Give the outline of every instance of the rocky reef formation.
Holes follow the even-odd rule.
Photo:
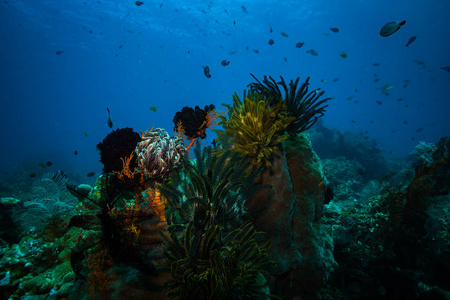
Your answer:
[[[320,160],[313,150],[307,133],[300,133],[295,139],[283,144],[284,150],[275,154],[272,168],[264,170],[259,179],[261,184],[269,184],[273,186],[272,191],[261,191],[250,199],[247,203],[248,210],[257,212],[253,220],[256,228],[267,233],[271,245],[270,254],[277,266],[273,271],[271,280],[274,293],[281,296],[285,299],[291,299],[296,296],[311,296],[318,292],[324,285],[330,273],[336,265],[333,256],[333,243],[330,228],[320,223],[327,186],[327,181],[323,173],[323,169]]]

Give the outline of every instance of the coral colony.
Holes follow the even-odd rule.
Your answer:
[[[130,128],[115,129],[97,145],[104,172],[98,177],[93,187],[87,185],[71,186],[63,174],[48,174],[34,184],[32,191],[34,199],[22,202],[12,197],[2,198],[2,205],[11,209],[10,222],[31,232],[19,241],[14,235],[1,235],[15,244],[2,248],[0,288],[4,296],[14,299],[285,299],[339,299],[352,298],[358,289],[345,288],[363,275],[364,280],[357,282],[371,290],[370,278],[387,279],[402,285],[400,291],[409,291],[408,283],[394,280],[407,276],[399,270],[417,267],[414,262],[438,267],[443,259],[440,254],[448,250],[448,232],[442,231],[443,223],[429,221],[428,207],[437,213],[446,212],[439,205],[448,193],[450,142],[445,138],[432,149],[422,144],[421,153],[426,153],[425,163],[418,163],[411,183],[384,185],[380,195],[371,197],[365,213],[345,215],[331,204],[325,213],[323,208],[332,198],[350,196],[350,179],[363,174],[363,166],[344,159],[322,162],[313,149],[307,132],[324,114],[328,99],[318,89],[308,92],[309,78],[298,87],[299,78],[287,84],[282,76],[280,82],[265,76],[262,82],[252,75],[256,81],[240,99],[236,93],[226,111],[216,111],[214,105],[193,108],[185,107],[174,115],[174,137],[159,127],[139,134]],[[375,292],[393,299],[403,298],[391,284],[387,282]],[[213,126],[220,126],[214,148],[201,142]],[[409,261],[396,261],[400,266],[391,269],[383,267],[399,254],[413,258]],[[326,175],[337,183],[338,190],[334,193],[324,171],[338,162],[349,170],[337,166]],[[365,264],[364,271],[343,268],[337,260],[348,265]],[[446,272],[441,272],[442,281],[429,279],[437,285],[450,283]],[[368,219],[368,211],[377,217]],[[361,292],[359,299],[369,299]],[[399,247],[402,240],[408,247]]]

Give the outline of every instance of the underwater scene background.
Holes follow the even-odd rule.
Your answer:
[[[209,1],[1,0],[0,5],[0,117],[2,144],[0,148],[0,299],[450,299],[449,192],[450,183],[449,120],[450,75],[448,1]]]

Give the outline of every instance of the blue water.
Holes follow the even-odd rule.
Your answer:
[[[136,6],[133,0],[86,1],[64,0],[1,0],[0,5],[0,128],[1,132],[0,167],[1,174],[22,170],[32,171],[38,169],[37,162],[53,161],[53,170],[61,169],[84,173],[93,171],[101,174],[102,167],[95,146],[112,130],[106,124],[108,106],[114,123],[113,129],[128,126],[139,132],[155,126],[164,128],[173,134],[173,115],[184,106],[215,104],[221,110],[221,103],[230,103],[233,92],[240,94],[253,79],[249,74],[253,73],[259,78],[266,75],[288,79],[311,77],[311,88],[322,87],[332,99],[323,120],[326,127],[362,132],[375,139],[388,155],[405,155],[420,141],[437,142],[440,137],[449,134],[450,73],[439,68],[450,65],[450,22],[448,18],[450,2],[437,0],[423,1],[297,1],[144,1],[144,5]],[[388,37],[380,37],[379,30],[386,22],[407,20],[399,31]],[[212,78],[205,78],[202,65],[210,66]],[[393,86],[388,95],[383,95],[380,88],[387,84]],[[404,46],[413,34],[418,39],[408,47]],[[305,52],[310,49],[317,50],[318,57]],[[223,59],[231,61],[227,67],[220,66]],[[295,47],[297,42],[306,42],[301,49]],[[340,58],[339,52],[347,52],[348,58]],[[340,28],[338,33],[330,32],[330,27]],[[211,142],[214,135],[210,132],[206,141]],[[152,112],[149,106],[157,106],[158,112]],[[271,46],[267,43],[270,38],[276,42]],[[410,83],[403,89],[406,79]],[[289,33],[287,38],[281,32]]]

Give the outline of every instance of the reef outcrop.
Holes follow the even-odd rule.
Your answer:
[[[273,291],[285,299],[291,299],[296,296],[303,296],[314,295],[323,287],[330,273],[336,265],[333,256],[333,243],[330,228],[320,223],[327,186],[327,181],[323,172],[321,161],[314,151],[307,133],[300,133],[294,138],[283,144],[283,149],[274,156],[272,168],[266,170],[260,175],[259,180],[261,184],[269,184],[273,187],[271,191],[260,191],[247,201],[247,209],[256,212],[253,221],[256,229],[266,232],[271,243],[270,255],[277,265],[272,274],[271,282]]]

